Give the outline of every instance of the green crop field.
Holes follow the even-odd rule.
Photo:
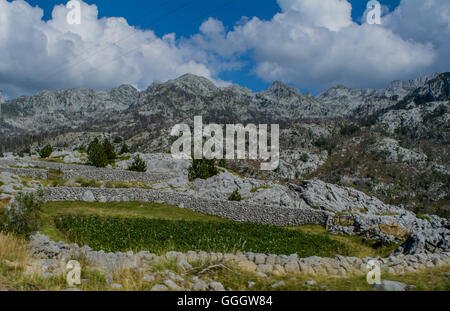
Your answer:
[[[213,216],[205,215],[188,210],[163,204],[130,202],[116,203],[54,202],[45,204],[44,213],[44,227],[42,231],[54,239],[86,245],[98,250],[112,251],[145,250],[160,254],[173,250],[184,252],[188,251],[227,252],[247,251],[271,254],[283,254],[288,255],[296,253],[300,257],[316,256],[333,257],[337,254],[352,256],[383,255],[388,249],[376,249],[358,237],[348,237],[331,235],[320,226],[282,227],[250,223],[239,223]]]

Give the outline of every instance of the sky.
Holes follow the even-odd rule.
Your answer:
[[[75,8],[66,8],[67,0],[0,0],[0,89],[6,98],[35,94],[43,89],[52,90],[80,87],[86,87],[98,90],[113,88],[121,84],[130,84],[139,89],[145,89],[154,81],[162,82],[190,73],[206,77],[219,86],[238,84],[256,91],[266,89],[273,81],[278,80],[298,88],[302,91],[316,94],[338,84],[361,88],[383,88],[394,80],[404,80],[435,72],[450,71],[450,0],[380,0],[382,16],[380,24],[368,24],[365,15],[370,11],[365,0],[153,0],[146,1],[138,0],[80,0],[80,24],[68,23],[68,15],[77,13]]]

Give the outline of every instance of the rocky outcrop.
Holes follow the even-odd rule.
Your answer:
[[[391,213],[395,213],[399,214],[405,212],[402,208],[385,204],[379,200],[373,197],[367,195],[362,192],[349,187],[341,187],[318,180],[308,180],[297,186],[293,185],[291,186],[309,206],[335,213],[344,213],[353,214],[351,213],[381,215]]]

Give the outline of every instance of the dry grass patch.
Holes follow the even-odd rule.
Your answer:
[[[8,205],[11,199],[10,198],[6,198],[4,199],[0,199],[0,208],[6,208]]]

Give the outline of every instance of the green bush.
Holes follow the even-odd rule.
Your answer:
[[[92,188],[100,188],[102,185],[102,183],[97,181],[94,179],[89,180],[87,179],[81,178],[77,178],[76,181],[79,185],[80,183],[80,187],[85,188],[91,187]]]
[[[307,153],[303,153],[300,157],[300,159],[301,161],[306,163],[307,162],[309,161],[309,154]]]
[[[106,167],[108,163],[108,156],[105,151],[103,145],[99,142],[98,138],[95,138],[89,145],[87,150],[88,156],[89,164],[93,165],[97,167]]]
[[[356,125],[352,124],[343,124],[340,129],[340,134],[343,136],[351,136],[356,134],[360,132],[360,127]]]
[[[56,169],[52,168],[49,168],[48,171],[48,180],[58,180],[63,179],[64,175],[64,174],[61,168]]]
[[[130,151],[128,145],[124,143],[122,146],[119,154],[121,155],[126,153],[130,153],[128,152]]]
[[[147,170],[147,166],[145,161],[141,159],[141,158],[139,155],[135,157],[133,162],[128,168],[128,170],[132,171],[141,172],[146,172]]]
[[[219,160],[218,161],[218,166],[223,168],[227,168],[227,163],[226,159],[221,159]]]
[[[192,165],[189,169],[189,180],[194,180],[199,178],[202,179],[207,179],[214,176],[218,174],[219,172],[218,168],[216,166],[215,160],[213,159],[209,160],[204,158],[202,159],[194,159]]]
[[[241,201],[242,199],[242,197],[237,189],[233,191],[233,192],[228,198],[229,201]]]
[[[16,195],[8,210],[4,216],[4,231],[27,237],[39,230],[41,223],[40,216],[43,204],[44,203],[42,190],[35,193],[20,193]]]
[[[330,155],[332,154],[337,145],[337,137],[331,136],[329,137],[322,137],[320,138],[316,141],[314,143],[315,146],[322,150],[327,150]]]
[[[103,143],[103,147],[104,151],[105,152],[109,163],[114,163],[115,159],[116,161],[117,156],[116,154],[113,146],[108,139],[104,139]]]
[[[43,158],[47,158],[52,154],[53,150],[52,146],[51,145],[47,145],[41,149],[39,153],[40,157]]]

